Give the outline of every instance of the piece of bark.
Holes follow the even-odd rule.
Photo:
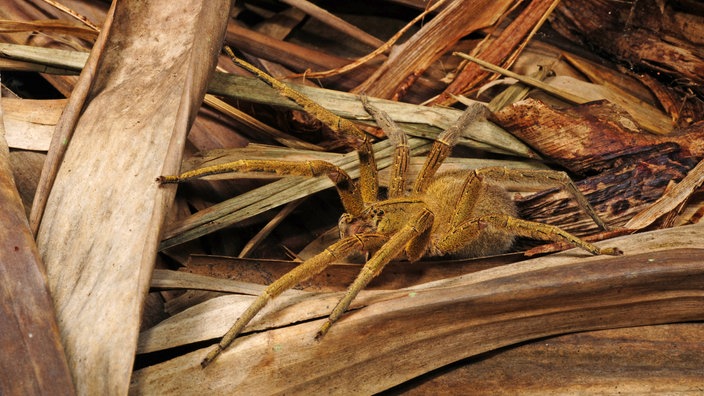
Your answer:
[[[632,229],[641,229],[647,227],[659,218],[671,212],[685,203],[691,196],[697,190],[704,184],[704,162],[701,162],[696,166],[675,186],[661,197],[652,205],[629,220],[624,227]]]
[[[158,187],[156,176],[178,171],[186,135],[200,105],[222,41],[230,5],[230,1],[206,2],[180,1],[125,1],[115,3],[54,134],[46,171],[42,176],[41,190],[33,208],[33,217],[38,225],[37,245],[47,268],[50,289],[57,309],[59,327],[76,387],[80,394],[126,394],[132,368],[141,312],[155,260],[163,220],[176,189]],[[45,210],[36,203],[45,202]]]
[[[407,41],[394,50],[385,63],[374,72],[375,73],[354,89],[355,92],[363,92],[370,96],[396,100],[402,97],[410,87],[426,69],[450,48],[461,38],[474,31],[494,24],[512,3],[507,1],[481,1],[459,0],[449,4]]]
[[[682,179],[696,163],[679,157],[680,150],[675,144],[654,146],[648,151],[632,154],[610,168],[576,182],[576,186],[584,195],[602,219],[612,228],[623,227],[628,220],[661,197],[670,181]],[[586,235],[599,231],[595,225],[574,202],[572,198],[563,192],[553,189],[517,199],[522,217],[535,221],[552,224],[578,235]]]
[[[46,394],[74,394],[74,387],[59,333],[53,302],[49,293],[45,270],[30,230],[25,211],[13,177],[13,172],[10,162],[10,154],[5,137],[2,103],[0,101],[0,208],[0,283],[4,285],[0,289],[0,343],[0,394],[13,395]]]
[[[633,216],[661,197],[669,181],[682,179],[704,154],[702,143],[704,134],[704,125],[697,124],[669,135],[656,135],[640,132],[628,115],[617,106],[606,102],[594,102],[565,109],[556,109],[535,100],[529,99],[515,104],[494,114],[497,122],[549,160],[578,175],[587,175],[576,183],[600,216],[610,227],[621,227]],[[544,192],[518,199],[521,215],[531,220],[556,225],[576,234],[585,235],[598,230],[569,197],[560,191],[549,190]]]
[[[523,11],[494,39],[483,48],[476,56],[490,63],[500,65],[518,50],[521,44],[532,30],[543,22],[546,14],[556,5],[555,0],[537,0],[529,3]],[[464,94],[468,91],[479,87],[481,83],[490,73],[475,63],[467,63],[457,75],[449,86],[436,98],[431,102],[441,105],[450,105],[456,101],[453,96]],[[507,68],[511,65],[503,65]]]
[[[205,370],[198,364],[210,348],[205,348],[135,372],[130,393],[197,392],[205,387],[215,393],[301,393],[322,392],[326,394],[375,393],[460,359],[519,342],[569,332],[699,320],[704,319],[702,284],[704,280],[704,247],[701,226],[688,226],[614,239],[608,242],[625,250],[626,256],[605,258],[585,255],[575,250],[399,290],[363,292],[354,305],[365,308],[349,311],[320,342],[314,340],[315,332],[340,294],[319,294],[276,299],[273,308],[251,323],[251,329],[266,323],[277,328],[241,337]],[[213,318],[204,317],[200,323],[218,324],[220,332],[230,325],[221,316],[236,317],[246,303],[228,311],[228,305],[219,306]],[[188,328],[181,329],[197,336],[204,330],[213,331],[210,326],[200,325],[196,332]],[[300,323],[289,326],[291,319]]]
[[[691,100],[691,92],[696,93],[700,102],[704,94],[704,57],[701,52],[701,27],[703,20],[700,13],[687,1],[664,2],[661,7],[656,0],[642,1],[631,3],[596,0],[582,1],[564,0],[553,14],[552,25],[557,31],[575,41],[580,42],[623,63],[629,68],[649,71],[652,75],[666,77],[668,81],[677,86],[681,102],[685,103]],[[695,122],[702,119],[700,114]]]
[[[496,122],[545,157],[578,174],[590,171],[594,172],[612,168],[617,160],[639,153],[651,151],[662,145],[673,145],[679,147],[681,158],[704,158],[704,125],[696,124],[688,128],[678,130],[669,135],[657,136],[641,132],[630,116],[618,106],[604,101],[593,102],[564,109],[556,109],[534,99],[529,99],[516,103],[493,114]]]

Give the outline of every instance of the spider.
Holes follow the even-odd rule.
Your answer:
[[[557,186],[566,190],[602,229],[607,228],[564,172],[537,170],[515,170],[504,168],[486,168],[465,172],[453,172],[436,175],[437,170],[458,140],[461,131],[484,111],[482,104],[468,107],[454,125],[443,132],[434,143],[418,176],[410,188],[406,187],[409,150],[406,136],[386,114],[375,108],[362,96],[362,104],[387,134],[395,149],[386,199],[379,199],[377,172],[369,138],[351,122],[336,116],[302,95],[227,51],[234,61],[297,103],[337,132],[351,134],[361,138],[357,150],[360,162],[360,179],[356,184],[347,173],[335,165],[317,160],[298,162],[267,160],[244,160],[198,169],[175,176],[160,176],[159,183],[175,183],[217,173],[258,171],[278,174],[315,177],[325,175],[333,181],[341,199],[345,212],[339,219],[340,239],[320,253],[305,261],[270,285],[247,309],[201,363],[204,368],[215,359],[270,300],[299,283],[319,273],[332,263],[356,252],[366,252],[371,256],[318,332],[316,338],[322,337],[346,310],[357,295],[391,260],[404,257],[413,262],[427,256],[474,257],[505,252],[510,248],[516,235],[548,241],[566,241],[595,255],[602,254],[616,255],[622,253],[616,248],[601,248],[580,239],[555,226],[518,219],[515,205],[504,186],[516,188],[531,188],[537,184]]]

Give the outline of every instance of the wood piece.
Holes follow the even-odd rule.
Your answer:
[[[505,1],[481,1],[459,0],[449,4],[391,55],[386,62],[361,84],[355,88],[354,92],[364,92],[370,96],[398,100],[428,67],[457,42],[462,37],[476,30],[492,25],[506,9],[510,6],[511,2]]]
[[[692,194],[704,184],[704,162],[701,162],[696,166],[673,188],[661,197],[652,205],[629,220],[624,227],[632,229],[640,229],[644,228],[662,216],[670,212],[687,201]]]
[[[142,306],[155,260],[162,222],[175,189],[160,188],[154,179],[157,175],[178,171],[186,134],[201,102],[224,34],[230,2],[156,1],[125,1],[115,3],[57,128],[51,148],[55,158],[46,166],[58,168],[43,175],[46,208],[43,213],[38,207],[34,218],[39,224],[37,243],[48,272],[50,289],[56,305],[59,326],[77,391],[82,394],[125,394],[129,384]]]
[[[328,394],[374,393],[460,359],[526,340],[570,332],[697,320],[704,319],[702,284],[704,280],[704,249],[701,226],[687,226],[610,240],[608,244],[619,246],[626,252],[625,256],[605,258],[585,256],[573,250],[559,254],[394,291],[380,292],[372,291],[360,294],[356,305],[365,307],[346,314],[321,341],[314,341],[314,333],[324,320],[308,320],[292,326],[286,325],[292,318],[297,321],[322,317],[339,294],[327,294],[276,302],[288,308],[265,315],[251,325],[267,323],[278,328],[242,337],[205,370],[197,365],[210,348],[205,348],[135,372],[131,388],[132,393],[161,393],[176,389],[180,392],[196,392],[206,386],[213,392],[233,394],[244,393],[299,393],[322,392]],[[225,306],[220,306],[215,317],[200,320],[219,322],[220,315],[237,316],[241,306],[227,315]]]
[[[46,274],[31,232],[22,202],[14,181],[10,160],[10,154],[5,137],[2,104],[0,100],[0,208],[0,284],[0,317],[0,352],[2,356],[0,360],[0,393],[10,395],[33,394],[74,394],[74,388],[66,358],[59,334],[54,307],[46,282]]]

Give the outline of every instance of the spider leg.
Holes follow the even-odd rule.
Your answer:
[[[263,172],[281,175],[290,175],[314,177],[325,175],[331,179],[337,189],[346,212],[358,216],[364,209],[364,204],[359,190],[349,175],[339,167],[325,161],[318,160],[304,161],[250,160],[239,160],[232,162],[210,166],[186,172],[177,176],[161,176],[157,179],[161,184],[172,183],[177,183],[196,178],[217,174],[235,172]]]
[[[378,275],[391,260],[399,256],[404,250],[418,243],[423,243],[427,244],[429,232],[432,226],[434,217],[432,212],[426,206],[414,214],[405,225],[389,238],[379,249],[363,267],[355,280],[348,288],[346,293],[338,303],[330,314],[327,320],[320,329],[315,337],[318,339],[326,334],[332,325],[347,309],[353,300],[358,294],[374,277]]]
[[[615,247],[601,248],[583,240],[555,226],[546,224],[519,219],[514,217],[502,214],[488,215],[473,219],[457,226],[442,240],[438,244],[438,248],[449,251],[456,246],[460,246],[478,236],[481,228],[491,225],[515,235],[546,241],[561,242],[567,242],[573,245],[581,248],[595,255],[618,255],[623,254],[621,250]]]
[[[483,105],[476,103],[467,107],[467,108],[454,124],[445,130],[435,141],[418,176],[415,181],[413,188],[414,193],[419,193],[426,190],[433,177],[444,160],[450,155],[452,148],[456,145],[463,130],[467,128],[472,122],[480,117],[480,115],[488,111]]]
[[[514,169],[501,167],[490,167],[476,170],[475,172],[483,177],[489,182],[497,182],[502,186],[510,189],[537,190],[543,189],[547,186],[556,187],[570,194],[581,208],[585,211],[602,230],[609,230],[606,225],[566,173],[558,171],[550,170]]]
[[[387,113],[380,109],[373,106],[365,95],[361,95],[360,99],[366,111],[373,116],[377,124],[386,134],[388,138],[395,146],[393,158],[392,169],[389,180],[388,197],[393,198],[403,196],[405,191],[405,186],[410,158],[410,149],[408,144],[408,140],[406,135],[391,118]]]
[[[203,369],[214,360],[224,349],[228,347],[255,315],[263,309],[270,300],[299,283],[321,272],[331,263],[355,251],[375,249],[380,246],[387,240],[386,236],[379,234],[359,234],[342,239],[329,247],[319,254],[302,263],[269,285],[261,295],[252,303],[227,332],[216,346],[209,352],[201,363]]]
[[[306,96],[277,80],[244,60],[237,58],[229,47],[225,45],[224,49],[233,62],[252,73],[258,78],[276,90],[281,94],[301,106],[305,111],[313,116],[337,133],[352,135],[362,141],[356,147],[360,162],[360,185],[364,202],[367,203],[376,201],[378,193],[378,183],[377,168],[370,138],[352,122],[334,114]]]

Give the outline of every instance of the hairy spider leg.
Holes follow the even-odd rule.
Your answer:
[[[299,105],[308,113],[316,118],[337,133],[344,135],[351,135],[362,141],[354,148],[357,150],[360,163],[360,186],[364,203],[376,202],[378,193],[378,183],[377,168],[370,137],[350,121],[334,114],[306,96],[277,80],[248,62],[236,57],[229,47],[225,45],[224,49],[233,62],[252,73],[258,78],[279,92],[282,96],[286,97]]]
[[[389,179],[389,184],[387,196],[391,198],[399,197],[405,195],[405,186],[410,159],[410,149],[408,144],[408,140],[406,135],[387,113],[382,110],[377,108],[370,103],[366,95],[361,95],[360,98],[365,109],[375,120],[377,124],[385,133],[388,138],[394,146],[393,162]]]
[[[332,311],[329,316],[316,335],[316,339],[319,339],[327,333],[333,324],[347,309],[356,296],[374,277],[378,275],[391,260],[397,257],[405,250],[424,251],[429,240],[429,236],[434,218],[433,214],[425,205],[408,219],[407,223],[389,238],[373,255],[363,267],[357,277],[348,288],[345,294]],[[419,250],[417,244],[424,245]],[[420,256],[412,258],[417,260]]]
[[[177,176],[161,176],[156,180],[162,183],[177,183],[192,179],[210,175],[234,172],[263,172],[281,175],[290,175],[314,177],[325,175],[329,177],[334,183],[346,212],[358,216],[364,209],[364,204],[358,188],[349,175],[343,170],[337,166],[323,160],[297,161],[259,160],[239,160],[232,162],[210,166],[189,171]]]
[[[210,364],[223,350],[229,346],[245,327],[267,304],[270,300],[296,285],[321,272],[336,260],[343,258],[353,252],[363,250],[374,250],[383,245],[388,239],[386,235],[370,233],[350,236],[340,240],[315,256],[303,262],[268,286],[263,293],[259,296],[254,301],[237,320],[218,343],[208,353],[201,363],[203,368]]]
[[[489,182],[497,183],[503,187],[510,189],[516,189],[524,191],[529,190],[533,190],[537,191],[545,189],[545,186],[556,187],[566,192],[572,196],[582,210],[587,213],[602,230],[608,230],[608,227],[598,215],[592,206],[578,189],[574,183],[565,172],[550,170],[520,169],[514,169],[502,167],[489,167],[475,170],[475,172]]]
[[[484,115],[487,110],[482,104],[474,103],[466,108],[463,113],[456,122],[439,135],[438,139],[434,141],[433,145],[420,172],[415,181],[413,188],[414,193],[424,192],[427,188],[441,164],[450,154],[453,148],[457,143],[462,132],[465,129],[473,122]]]

